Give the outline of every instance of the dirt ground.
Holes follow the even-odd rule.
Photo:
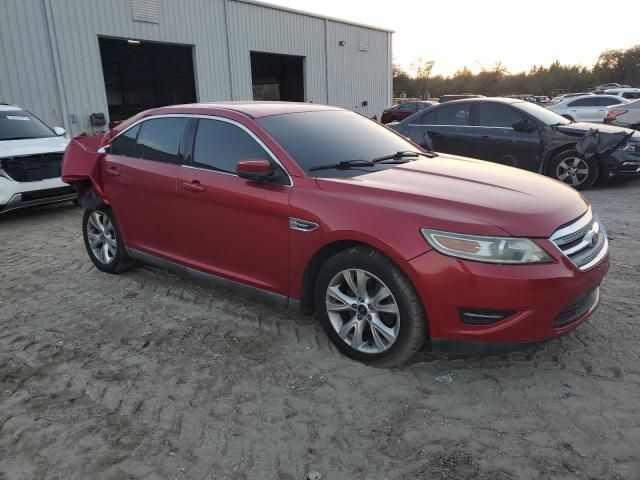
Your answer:
[[[612,246],[612,268],[604,283],[602,306],[592,318],[573,333],[531,350],[484,358],[450,358],[423,350],[406,368],[391,370],[372,369],[344,358],[328,342],[315,320],[150,267],[139,267],[119,277],[100,273],[90,263],[81,241],[81,209],[64,205],[17,213],[0,218],[0,479],[261,479],[302,480],[315,471],[324,479],[576,479],[640,479],[640,182],[599,187],[586,194],[607,227]],[[442,372],[454,375],[451,384],[434,381]]]

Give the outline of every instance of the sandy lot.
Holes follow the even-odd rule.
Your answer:
[[[71,206],[48,207],[0,218],[0,480],[35,479],[304,479],[309,472],[319,472],[323,479],[640,479],[640,182],[597,188],[587,194],[607,227],[613,249],[611,270],[603,286],[603,302],[598,312],[576,332],[535,349],[494,357],[456,359],[423,351],[407,367],[395,370],[372,369],[344,358],[330,345],[313,318],[298,315],[150,267],[140,267],[121,276],[110,276],[93,269],[81,243],[81,210]],[[455,375],[452,384],[437,383],[434,378],[445,371]]]

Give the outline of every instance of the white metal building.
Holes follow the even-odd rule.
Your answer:
[[[250,0],[0,0],[0,101],[17,104],[28,109],[51,125],[61,125],[72,135],[89,130],[91,113],[103,113],[107,119],[118,120],[144,109],[167,104],[223,100],[280,99],[330,104],[354,110],[368,116],[379,115],[390,104],[392,94],[391,31],[279,7]]]

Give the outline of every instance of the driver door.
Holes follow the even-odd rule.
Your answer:
[[[180,168],[177,185],[181,211],[179,232],[184,241],[182,252],[184,264],[195,269],[282,295],[288,296],[289,198],[291,188],[288,174],[281,175],[286,180],[280,183],[247,181],[238,177],[234,171],[239,160],[266,159],[275,164],[271,155],[260,141],[245,127],[233,121],[214,117],[193,119],[190,151],[187,162]]]

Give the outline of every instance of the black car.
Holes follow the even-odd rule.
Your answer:
[[[510,98],[476,98],[439,104],[417,113],[390,127],[427,149],[504,164],[547,175],[579,189],[589,188],[601,176],[605,178],[615,175],[640,177],[640,133],[618,127],[572,122],[551,111],[533,103]]]

